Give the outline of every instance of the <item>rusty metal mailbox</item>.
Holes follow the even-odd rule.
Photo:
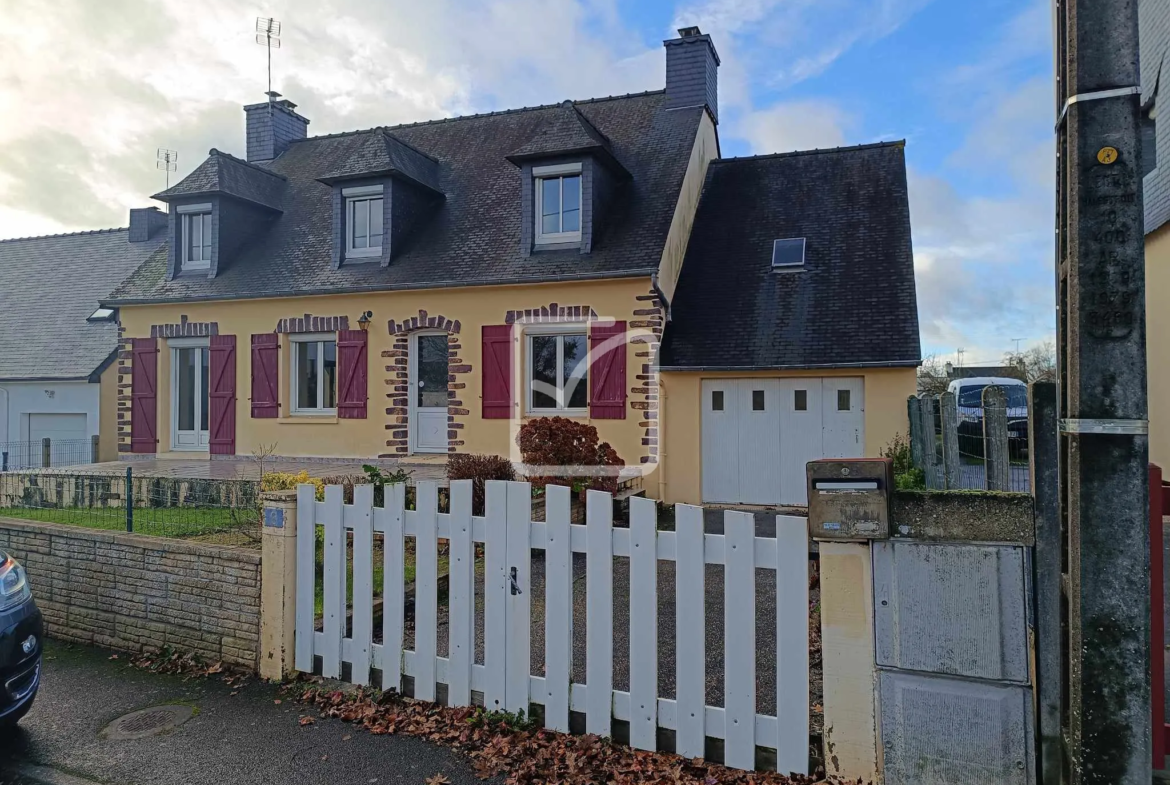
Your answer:
[[[807,465],[809,527],[813,539],[856,541],[863,540],[886,539],[889,535],[889,498],[893,484],[891,459],[886,458],[860,459],[826,459],[811,461]]]

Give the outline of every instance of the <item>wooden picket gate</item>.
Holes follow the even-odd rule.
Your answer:
[[[677,505],[674,531],[658,531],[654,500],[631,498],[629,529],[613,527],[611,495],[588,491],[585,525],[570,524],[570,489],[551,486],[546,491],[546,522],[532,522],[530,485],[516,482],[487,482],[485,516],[473,516],[471,481],[453,481],[450,488],[450,513],[438,512],[438,486],[432,482],[418,482],[416,510],[405,509],[405,485],[386,486],[384,506],[374,507],[372,485],[355,485],[353,504],[344,504],[341,486],[327,486],[324,501],[316,501],[312,484],[298,487],[297,575],[295,668],[312,673],[318,656],[322,675],[340,679],[344,662],[354,684],[370,684],[371,668],[381,670],[381,688],[399,690],[403,675],[413,677],[415,698],[435,701],[437,683],[446,684],[448,705],[472,705],[472,691],[481,693],[486,708],[529,712],[531,703],[542,705],[545,727],[568,733],[570,711],[584,713],[586,732],[609,737],[613,720],[628,721],[632,747],[656,750],[658,727],[675,731],[675,751],[686,757],[703,757],[706,737],[724,740],[724,763],[743,770],[755,768],[757,746],[776,750],[776,770],[807,774],[809,730],[808,577],[807,530],[805,518],[777,516],[777,538],[756,537],[752,514],[726,511],[724,534],[704,534],[702,507]],[[776,577],[776,716],[756,714],[756,569],[772,570]],[[724,565],[725,706],[705,706],[705,564]],[[675,562],[676,699],[658,697],[658,561]],[[613,690],[613,557],[630,558],[630,691]],[[572,554],[586,554],[586,684],[572,683]],[[545,551],[545,676],[531,676],[531,553],[536,548]],[[449,540],[449,657],[437,656],[439,539]],[[406,537],[415,537],[415,649],[404,649],[404,549]],[[475,544],[484,543],[484,663],[475,663]],[[381,643],[374,643],[374,532],[384,535],[384,575]],[[317,632],[314,604],[316,539],[324,528],[323,627]],[[347,608],[347,550],[352,536],[352,606]]]

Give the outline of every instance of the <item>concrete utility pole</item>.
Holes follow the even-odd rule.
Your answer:
[[[1057,101],[1057,228],[1058,358],[1060,393],[1060,513],[1063,539],[1065,648],[1062,714],[1068,782],[1149,784],[1151,777],[1150,681],[1149,660],[1148,447],[1142,181],[1140,156],[1137,0],[1055,0]]]

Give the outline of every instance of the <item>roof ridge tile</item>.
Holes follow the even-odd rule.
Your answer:
[[[885,148],[905,148],[906,139],[827,148],[816,148],[809,150],[801,150],[744,156],[734,156],[718,158],[711,161],[712,164],[742,161],[762,160],[824,154],[860,151]]]
[[[229,160],[254,170],[268,174],[281,180],[287,181],[287,177],[281,174],[256,164],[237,157],[229,153],[225,152],[213,147],[208,152],[209,157],[225,158]]]
[[[22,241],[50,239],[69,237],[115,233],[116,232],[128,232],[130,227],[112,227],[110,228],[87,230],[41,235],[35,235],[7,238],[0,238],[0,243],[10,243]]]

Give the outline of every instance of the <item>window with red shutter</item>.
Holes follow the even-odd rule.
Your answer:
[[[232,335],[212,335],[209,342],[209,454],[235,455],[236,420],[236,338]]]
[[[361,330],[343,330],[338,332],[337,352],[338,360],[339,391],[337,409],[339,419],[365,419],[367,415],[368,365],[368,334]]]
[[[626,419],[626,322],[618,321],[610,325],[595,323],[590,328],[590,417],[598,419]]]
[[[486,325],[482,327],[482,370],[481,374],[482,392],[482,419],[510,419],[513,414],[514,402],[513,389],[513,368],[512,325],[490,326]]]
[[[157,453],[157,385],[158,351],[157,338],[132,339],[131,356],[131,451],[135,453]]]
[[[275,333],[251,335],[251,418],[275,418],[279,416],[279,336]]]

